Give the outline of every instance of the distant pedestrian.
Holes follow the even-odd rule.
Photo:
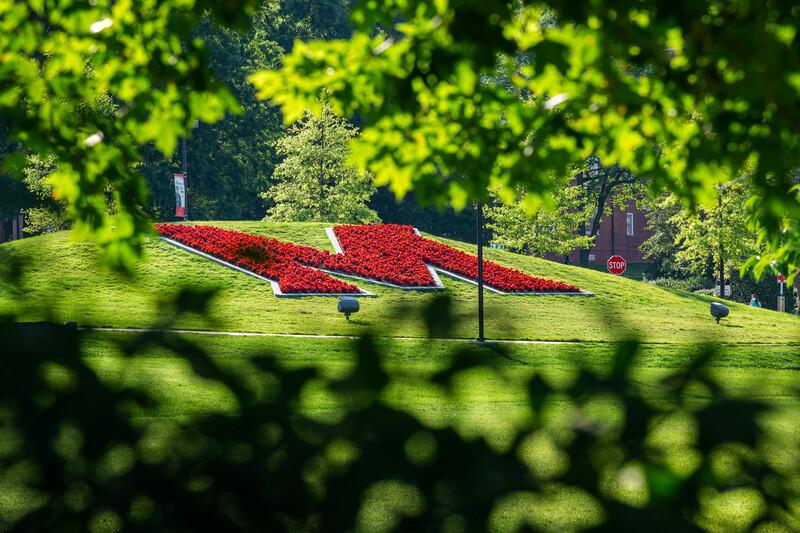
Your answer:
[[[762,307],[761,303],[757,296],[755,294],[751,294],[750,306],[755,307]]]

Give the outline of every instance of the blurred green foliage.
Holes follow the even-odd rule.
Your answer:
[[[143,210],[148,195],[144,180],[132,167],[140,158],[139,147],[151,142],[166,157],[171,157],[180,137],[186,135],[194,121],[213,122],[240,108],[229,89],[214,79],[208,69],[208,54],[204,44],[191,34],[204,12],[226,24],[245,26],[256,5],[255,0],[237,0],[225,2],[163,0],[123,1],[98,0],[91,2],[37,0],[29,2],[3,2],[0,6],[0,122],[13,151],[4,155],[3,167],[6,172],[21,173],[28,153],[54,157],[54,170],[49,177],[56,199],[65,201],[78,233],[93,234],[112,263],[127,265],[140,253],[143,236],[152,230]],[[109,100],[114,101],[115,111],[111,116],[97,110]],[[107,210],[109,194],[114,210]]]
[[[356,159],[375,174],[378,185],[389,184],[400,197],[413,189],[423,200],[462,207],[477,198],[485,199],[491,186],[505,188],[510,196],[520,187],[534,196],[531,207],[552,205],[552,193],[562,187],[571,168],[593,153],[606,165],[619,165],[647,178],[653,191],[669,190],[691,207],[714,200],[715,187],[736,178],[745,167],[752,169],[754,193],[747,205],[751,226],[765,250],[750,262],[758,275],[770,270],[772,260],[792,276],[800,265],[800,192],[792,175],[797,172],[800,134],[796,126],[800,86],[800,58],[797,54],[800,6],[790,1],[712,3],[683,0],[668,3],[548,1],[544,2],[392,0],[357,0],[350,17],[355,29],[351,39],[297,44],[280,70],[261,72],[251,77],[261,96],[282,105],[287,121],[297,120],[307,108],[315,109],[320,91],[330,92],[333,105],[347,116],[358,114],[366,125],[354,151]],[[517,97],[521,90],[531,95],[527,102]]]
[[[286,51],[291,49],[295,40],[347,38],[351,33],[347,23],[350,0],[266,0],[259,3],[253,14],[246,17],[246,32],[241,23],[232,28],[212,12],[205,12],[185,23],[193,26],[189,32],[191,40],[202,40],[204,49],[202,56],[208,76],[214,76],[238,101],[242,113],[228,112],[214,124],[201,121],[198,127],[189,129],[188,155],[190,212],[193,219],[234,220],[255,220],[264,217],[265,205],[259,194],[274,184],[272,174],[281,160],[275,145],[284,134],[281,110],[255,97],[255,88],[247,80],[248,76],[260,70],[279,66]],[[43,167],[30,159],[53,160],[54,154],[16,141],[5,121],[0,119],[0,151],[4,156],[17,152],[25,154],[24,170],[14,169],[13,176],[0,171],[0,217],[4,218],[25,210],[28,233],[53,231],[70,224],[70,219],[82,215],[75,211],[67,214],[68,197],[53,198],[53,186],[50,179],[51,165]],[[174,219],[174,190],[170,174],[182,169],[180,144],[166,156],[152,141],[137,146],[138,152],[116,152],[110,156],[122,164],[123,158],[133,176],[144,175],[148,194],[146,202],[134,201],[149,217],[160,221]],[[474,231],[471,214],[420,207],[412,195],[397,203],[394,196],[382,190],[370,203],[370,207],[392,222],[411,223],[438,234],[474,239]],[[83,114],[98,113],[114,121],[119,100],[105,93],[91,107],[76,100],[73,105]],[[113,217],[116,209],[129,207],[114,201],[115,180],[107,180],[105,196],[106,214]],[[87,71],[96,68],[110,56],[97,54],[87,57]],[[134,76],[148,76],[148,71],[136,70]],[[163,129],[174,129],[174,124],[162,122]],[[105,232],[105,239],[115,239],[114,232]],[[106,252],[113,257],[116,252],[107,246]],[[136,239],[120,234],[122,240]],[[105,221],[114,227],[113,219]],[[28,176],[24,183],[19,179]]]
[[[0,322],[0,483],[9,494],[22,495],[27,504],[0,518],[0,526],[12,531],[53,530],[215,531],[316,530],[541,530],[555,526],[536,511],[556,508],[557,522],[585,529],[639,532],[656,524],[665,531],[691,531],[708,527],[797,529],[797,454],[774,454],[777,442],[762,419],[777,408],[770,403],[727,396],[705,370],[711,349],[684,369],[671,372],[652,390],[630,376],[639,348],[636,342],[621,343],[609,369],[579,370],[573,378],[556,383],[535,372],[523,377],[524,412],[508,417],[502,439],[489,440],[450,419],[429,419],[425,412],[394,406],[386,393],[401,385],[456,405],[465,391],[504,383],[503,363],[512,354],[465,344],[455,345],[429,375],[387,370],[381,352],[369,335],[353,342],[353,363],[342,372],[327,373],[311,366],[286,365],[268,353],[253,353],[228,366],[186,338],[166,331],[182,313],[209,314],[209,293],[190,291],[181,292],[150,332],[119,342],[130,358],[156,346],[187,362],[194,376],[223,390],[235,406],[230,412],[201,414],[188,419],[147,416],[159,401],[149,390],[101,380],[82,353],[83,333],[70,325]],[[437,299],[426,313],[432,335],[446,334],[450,323],[450,301]],[[304,408],[304,398],[311,393],[325,396],[326,414]],[[745,507],[744,513],[720,512],[728,501]]]

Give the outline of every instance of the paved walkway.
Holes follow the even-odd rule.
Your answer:
[[[200,330],[167,329],[162,331],[170,333],[217,336],[249,337],[287,338],[340,340],[344,339],[355,340],[360,336],[348,335],[329,335],[307,334],[273,333]],[[374,338],[404,341],[425,341],[429,340],[440,342],[473,343],[474,339],[456,338],[441,338],[429,339],[424,337],[388,336],[378,336]],[[598,342],[596,341],[578,341],[514,340],[510,339],[500,340],[491,339],[491,342],[502,344],[535,344],[550,345],[573,344],[585,342]],[[150,332],[155,330],[143,328],[123,328],[79,326],[79,330],[90,331],[96,331],[142,333]]]
[[[160,331],[177,334],[242,337],[287,338],[341,340],[353,340],[358,339],[359,335],[343,335],[276,333],[229,331],[173,329],[160,330]],[[603,344],[614,344],[623,341],[619,340],[530,340],[508,339],[488,339],[492,343],[498,344],[539,345]],[[475,339],[463,338],[436,338],[400,336],[376,336],[373,338],[401,341],[426,341],[464,343],[474,343]],[[144,328],[127,328],[80,326],[78,329],[86,331],[141,333],[151,332],[156,330]],[[742,346],[769,346],[773,345],[790,346],[799,345],[794,342],[777,343],[761,342],[727,342],[721,341],[714,344],[729,346],[733,345]],[[684,342],[686,343],[640,341],[639,345],[692,345],[696,346],[698,342]]]

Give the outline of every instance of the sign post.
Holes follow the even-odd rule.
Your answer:
[[[614,255],[608,259],[607,264],[607,268],[609,272],[615,275],[622,275],[626,271],[627,267],[627,262],[622,256]]]
[[[779,294],[777,302],[777,310],[780,312],[785,312],[785,298],[784,294],[785,278],[782,274],[778,273],[777,276],[777,281],[779,284],[780,289],[779,290]]]
[[[186,221],[187,217],[186,189],[185,184],[185,174],[181,173],[173,174],[175,191],[176,207],[175,214],[176,218],[182,218]]]

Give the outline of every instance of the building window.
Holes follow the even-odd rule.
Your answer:
[[[634,214],[632,213],[627,213],[626,218],[627,236],[634,236]]]

